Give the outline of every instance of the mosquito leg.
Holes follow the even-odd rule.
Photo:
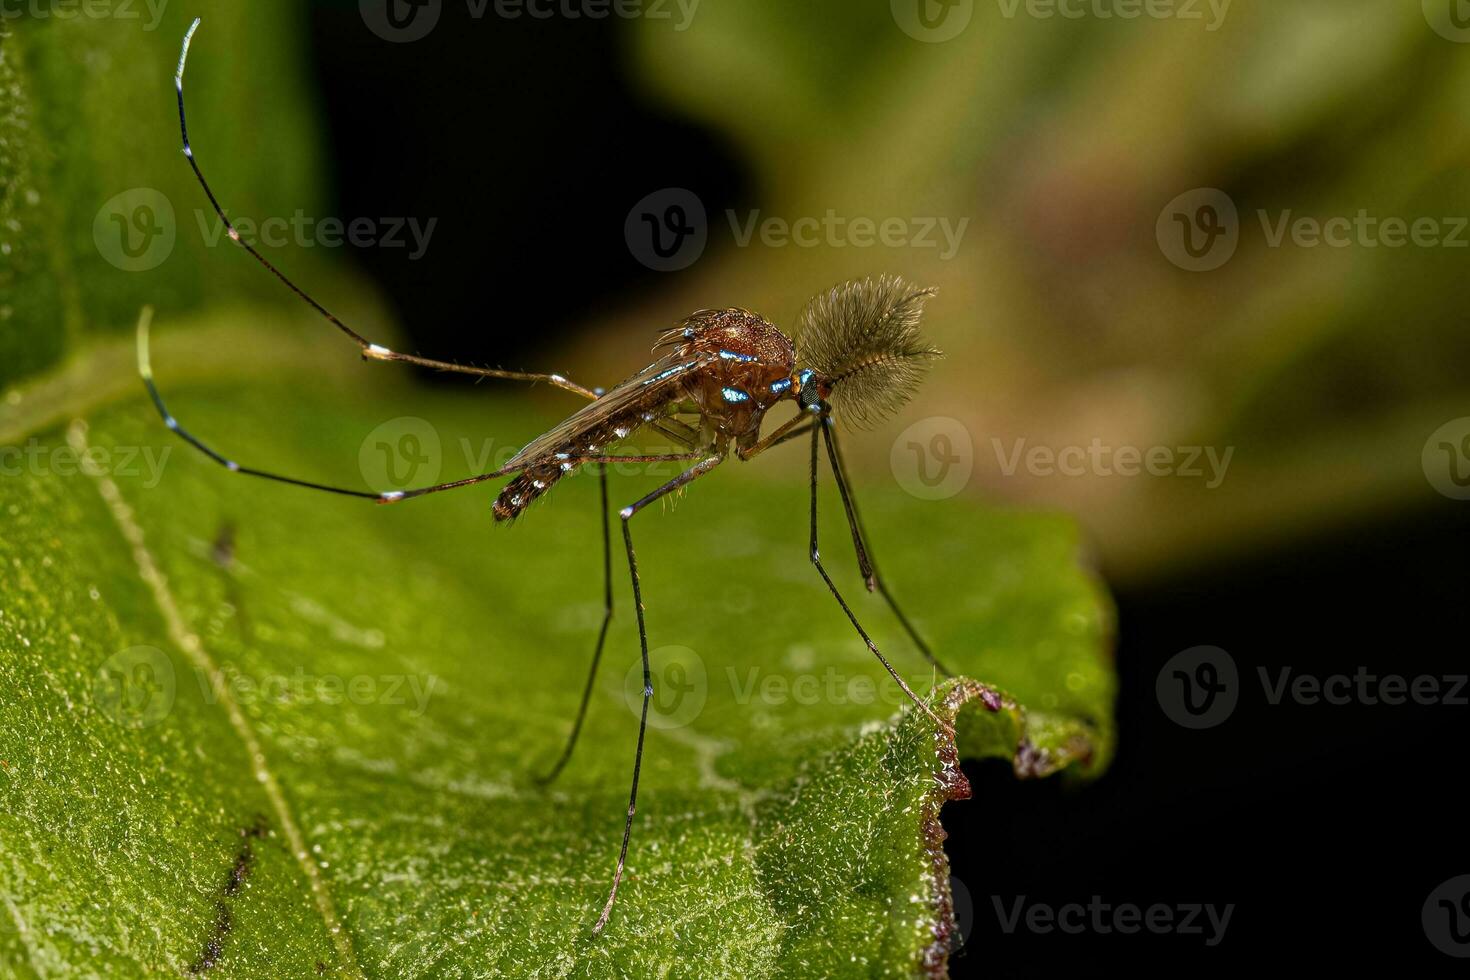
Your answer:
[[[877,570],[865,543],[866,536],[852,496],[844,462],[837,446],[835,427],[830,414],[822,417],[821,425],[830,463],[845,510],[852,535],[860,570],[869,591],[878,590],[921,654],[945,677],[955,677],[954,673],[938,660],[927,643],[923,640],[899,606]]]
[[[544,776],[538,777],[537,782],[544,785],[555,780],[571,757],[584,722],[613,612],[610,529],[607,474],[605,466],[599,466],[604,563],[604,611],[601,625],[580,703],[571,732],[561,755],[553,766]]]
[[[676,418],[669,417],[651,422],[651,427],[678,443],[690,447],[697,445],[699,440],[699,431]]]
[[[145,307],[139,320],[137,338],[138,370],[156,409],[168,428],[202,453],[231,471],[296,486],[342,495],[381,501],[386,499],[385,495],[322,484],[245,467],[219,453],[183,428],[166,406],[154,382],[149,355],[148,332],[152,314],[152,307]]]
[[[145,307],[138,323],[137,344],[138,370],[156,409],[168,428],[206,456],[233,472],[281,483],[334,494],[372,500],[381,504],[391,503],[457,488],[475,485],[519,471],[523,466],[507,467],[446,483],[407,490],[378,493],[328,485],[244,466],[223,455],[183,428],[167,407],[153,379],[149,353],[149,326],[153,310]],[[687,461],[700,458],[702,453],[616,456],[612,455],[583,455],[556,461],[580,465],[589,463]]]
[[[870,650],[894,679],[906,695],[943,730],[953,733],[951,726],[939,719],[924,701],[917,696],[884,656],[856,618],[823,566],[819,554],[817,508],[818,446],[821,429],[813,427],[811,436],[810,473],[811,505],[810,559],[830,591],[849,620]]]
[[[633,597],[638,625],[644,682],[642,706],[629,801],[621,845],[611,889],[606,903],[593,929],[594,934],[600,933],[609,919],[624,870],[636,802],[647,723],[648,710],[653,691],[646,629],[640,582],[630,528],[630,519],[650,503],[685,486],[713,469],[723,461],[723,455],[706,458],[633,504],[619,512],[633,589]]]
[[[816,424],[815,420],[807,419],[806,413],[802,412],[788,420],[760,441],[746,449],[737,449],[737,454],[742,461],[748,461],[768,449],[804,434],[811,430]]]
[[[246,242],[226,215],[197,162],[188,135],[184,101],[183,78],[190,45],[200,22],[196,17],[185,36],[175,77],[183,151],[198,181],[231,240],[240,246],[262,266],[323,317],[358,344],[365,360],[395,361],[448,372],[513,380],[544,381],[590,399],[598,397],[596,393],[557,374],[533,373],[475,367],[399,353],[371,342],[347,325],[277,268],[250,244]]]

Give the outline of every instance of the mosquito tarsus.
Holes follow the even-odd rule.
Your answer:
[[[657,339],[655,362],[606,392],[582,386],[561,375],[477,367],[397,352],[372,342],[347,325],[266,259],[232,224],[202,172],[189,139],[182,82],[190,45],[200,22],[196,19],[185,35],[175,77],[183,153],[230,239],[359,347],[363,358],[484,377],[549,383],[589,401],[495,470],[431,486],[379,493],[325,484],[240,465],[187,431],[166,407],[151,372],[146,317],[138,326],[138,368],[149,395],[168,428],[212,460],[234,472],[300,487],[388,504],[510,476],[492,507],[495,521],[513,520],[564,476],[583,466],[594,466],[599,476],[603,539],[603,616],[579,706],[563,751],[540,782],[553,781],[571,758],[584,722],[613,611],[611,530],[606,463],[683,462],[690,465],[668,482],[618,511],[637,618],[644,686],[629,799],[611,890],[592,931],[599,934],[608,922],[623,877],[635,811],[653,681],[631,519],[646,507],[707,475],[732,456],[745,461],[792,439],[809,438],[810,541],[808,558],[858,635],[911,701],[944,731],[954,732],[901,677],[859,621],[822,562],[818,538],[818,481],[822,449],[841,498],[865,587],[880,593],[918,650],[939,673],[951,676],[903,613],[874,564],[838,443],[835,416],[863,426],[882,420],[909,399],[928,365],[942,354],[922,341],[918,328],[924,302],[934,293],[890,275],[844,283],[816,296],[802,312],[793,340],[759,314],[740,308],[699,310]],[[644,430],[659,433],[682,451],[665,453],[609,452]],[[796,414],[762,437],[765,413],[785,400],[794,403]]]

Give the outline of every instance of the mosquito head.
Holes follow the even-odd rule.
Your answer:
[[[874,426],[904,404],[912,395],[928,365],[942,353],[923,342],[918,329],[924,301],[935,293],[933,289],[915,287],[897,276],[884,276],[842,283],[813,298],[801,315],[796,336],[798,359],[798,403],[811,410],[829,399],[836,413],[858,427]]]

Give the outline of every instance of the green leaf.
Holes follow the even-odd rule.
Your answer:
[[[264,0],[243,4],[205,4],[197,11],[180,4],[91,0],[83,3],[9,4],[0,20],[0,384],[13,383],[82,351],[92,337],[126,332],[144,302],[181,312],[247,295],[278,301],[277,287],[243,264],[217,261],[221,252],[234,246],[222,236],[181,153],[173,75],[184,30],[197,12],[210,19],[210,69],[190,81],[202,108],[191,121],[191,132],[215,180],[230,188],[230,211],[236,218],[320,211],[313,109],[302,95],[308,73],[299,56],[306,33],[300,5]],[[321,266],[308,253],[292,261],[297,268]]]
[[[658,678],[627,875],[606,932],[589,935],[609,883],[628,797],[641,675],[625,560],[614,537],[615,616],[582,741],[559,782],[540,790],[532,779],[555,759],[569,730],[602,611],[597,480],[572,476],[512,527],[493,525],[483,487],[386,508],[236,477],[172,438],[135,388],[116,402],[63,410],[84,362],[11,398],[0,416],[0,443],[18,448],[0,485],[0,841],[0,959],[17,972],[127,974],[205,969],[218,976],[624,975],[848,975],[943,974],[952,924],[940,805],[968,793],[954,745],[897,695],[807,562],[806,444],[799,442],[701,480],[676,507],[651,508],[632,521]],[[959,756],[1014,758],[1019,776],[1098,773],[1111,749],[1111,613],[1097,582],[1079,564],[1077,534],[1064,518],[911,498],[886,473],[858,472],[857,490],[880,567],[938,653],[970,678],[938,685],[932,704],[957,723]],[[210,350],[241,353],[232,369],[190,356],[197,343],[163,325],[154,362],[161,384],[184,423],[243,462],[349,486],[382,477],[388,459],[416,481],[465,475],[524,441],[567,405],[545,391],[420,392],[383,366],[354,366],[348,352],[215,325]],[[824,559],[861,619],[916,690],[930,691],[932,676],[879,600],[863,590],[831,483],[822,494]],[[653,487],[657,475],[614,475],[613,508]],[[268,370],[245,354],[267,348],[281,356]]]

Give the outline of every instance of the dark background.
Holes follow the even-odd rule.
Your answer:
[[[585,319],[661,286],[661,276],[632,257],[623,236],[623,219],[637,200],[657,187],[684,186],[698,194],[712,213],[747,196],[748,176],[717,134],[661,112],[637,95],[626,71],[626,43],[606,21],[522,18],[501,31],[470,23],[463,5],[446,4],[435,30],[414,43],[387,44],[364,28],[356,4],[319,0],[313,9],[311,54],[318,77],[323,135],[333,167],[328,184],[343,215],[456,216],[439,222],[425,258],[407,262],[402,251],[359,247],[351,258],[385,290],[395,312],[419,349],[473,362],[513,364],[529,353],[554,346]]]
[[[1377,675],[1466,674],[1464,549],[1470,514],[1449,501],[1417,512],[1382,518],[1299,546],[1231,564],[1206,563],[1165,580],[1119,594],[1119,754],[1102,780],[1076,791],[1053,781],[1018,783],[1004,766],[966,765],[976,799],[948,805],[944,814],[953,871],[973,894],[976,924],[962,953],[951,959],[954,976],[1058,976],[1065,970],[1169,967],[1187,975],[1236,975],[1255,968],[1366,971],[1375,966],[1406,976],[1464,975],[1464,963],[1442,955],[1425,941],[1418,902],[1447,878],[1467,872],[1465,802],[1458,778],[1463,769],[1466,706],[1269,705],[1256,674],[1257,665],[1293,664],[1295,674],[1351,674],[1361,664]],[[1236,903],[1223,943],[1205,949],[1202,937],[1003,934],[989,895],[1048,903],[1087,902],[1094,893],[1110,901]],[[1203,641],[1230,651],[1241,671],[1242,699],[1227,721],[1206,731],[1185,731],[1159,709],[1154,682],[1164,660]]]
[[[968,943],[951,961],[954,975],[1047,976],[1082,970],[1209,975],[1252,969],[1395,969],[1397,975],[1463,975],[1463,965],[1436,952],[1422,935],[1419,904],[1441,880],[1470,871],[1462,795],[1466,708],[1268,705],[1256,677],[1256,664],[1292,664],[1298,673],[1446,674],[1467,671],[1463,561],[1470,507],[1444,500],[1366,512],[1336,529],[1222,559],[1204,551],[1166,576],[1133,578],[1119,591],[1120,746],[1110,772],[1081,790],[1053,781],[1018,783],[1003,766],[966,765],[977,798],[945,808],[953,874],[966,884],[974,905]],[[601,23],[523,22],[515,32],[455,31],[453,4],[429,40],[387,46],[363,29],[355,5],[318,0],[312,12],[312,44],[337,214],[461,215],[436,229],[434,247],[418,263],[381,249],[359,250],[352,259],[383,288],[419,351],[502,364],[571,336],[579,322],[662,282],[630,256],[621,234],[627,208],[652,187],[690,186],[715,210],[749,200],[756,190],[745,166],[715,132],[660,112],[637,94],[618,35]],[[1097,892],[1113,902],[1236,904],[1224,943],[1207,949],[1202,937],[1002,934],[990,895],[1051,903],[1086,902]],[[1156,704],[1154,678],[1170,655],[1205,642],[1225,648],[1240,666],[1244,691],[1233,717],[1215,729],[1191,733],[1171,724]]]

